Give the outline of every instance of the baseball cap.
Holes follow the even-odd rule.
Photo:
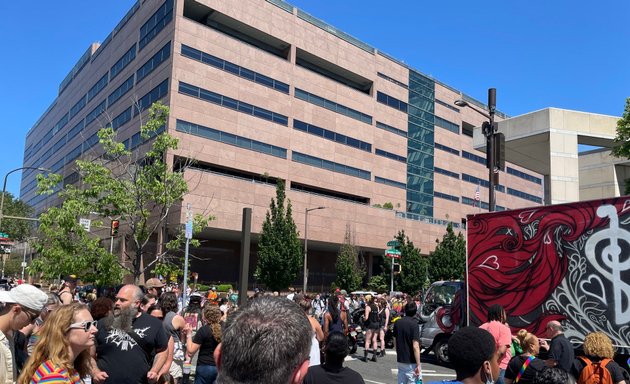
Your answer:
[[[9,291],[0,291],[0,302],[7,303],[14,303],[35,311],[41,312],[48,300],[48,295],[34,286],[29,284],[22,284]]]
[[[156,288],[161,288],[165,286],[165,284],[161,282],[158,278],[151,278],[145,282],[145,286],[147,289]]]

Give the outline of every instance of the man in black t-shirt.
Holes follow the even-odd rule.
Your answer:
[[[95,384],[106,383],[141,384],[157,382],[160,371],[166,360],[168,352],[167,348],[169,338],[162,324],[158,319],[144,313],[139,310],[143,294],[141,289],[134,285],[127,285],[122,287],[117,295],[113,315],[106,317],[99,321],[95,352],[96,361],[93,365],[92,379]]]
[[[348,353],[348,343],[347,338],[342,332],[331,332],[328,337],[325,350],[326,360],[323,365],[310,366],[302,384],[315,384],[319,383],[338,384],[365,384],[361,375],[357,372],[347,367],[343,367],[343,362]]]
[[[416,377],[421,376],[420,349],[420,339],[418,322],[414,319],[417,309],[416,303],[412,301],[405,304],[405,316],[394,323],[394,331],[398,368],[398,383],[407,383],[412,384],[416,382]]]
[[[569,341],[564,335],[562,325],[557,321],[550,321],[546,327],[547,336],[551,339],[549,350],[549,357],[546,361],[549,367],[557,366],[565,371],[565,372],[570,373],[574,358],[574,351],[573,347]]]

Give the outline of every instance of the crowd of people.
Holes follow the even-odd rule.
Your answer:
[[[8,291],[0,291],[0,384],[59,383],[188,383],[193,355],[196,359],[194,384],[219,383],[331,383],[360,384],[365,382],[359,373],[343,365],[348,349],[349,322],[360,321],[366,330],[364,361],[375,360],[385,352],[383,336],[392,320],[399,384],[410,384],[422,379],[420,333],[417,320],[418,302],[410,297],[365,294],[349,295],[343,290],[312,296],[291,290],[287,296],[257,290],[245,306],[238,308],[232,300],[220,297],[214,288],[206,294],[190,291],[188,303],[183,303],[176,286],[169,287],[157,278],[148,279],[143,287],[130,284],[94,297],[77,295],[76,278],[68,277],[61,286],[48,292],[29,284],[21,284]],[[550,344],[523,329],[512,336],[504,309],[496,305],[489,308],[488,321],[479,327],[467,327],[457,330],[449,341],[449,356],[459,382],[466,384],[502,384],[589,383],[585,378],[598,368],[598,376],[607,379],[601,383],[624,384],[627,377],[625,370],[612,360],[614,350],[610,339],[601,332],[590,333],[584,341],[584,356],[575,358],[572,346],[563,333],[561,324],[553,320],[545,328]],[[541,348],[548,349],[548,359],[537,358]]]

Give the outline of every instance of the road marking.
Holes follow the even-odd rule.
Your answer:
[[[456,375],[454,374],[444,373],[440,373],[433,370],[422,370],[422,374],[423,376],[434,377],[456,377]],[[397,376],[398,372],[398,368],[395,368],[391,369],[393,375]]]
[[[365,379],[363,380],[366,382],[377,384],[387,384],[385,383],[384,383],[376,381]]]

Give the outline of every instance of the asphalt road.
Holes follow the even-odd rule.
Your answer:
[[[376,363],[371,361],[363,362],[363,348],[359,346],[357,354],[346,357],[345,367],[346,366],[360,373],[367,384],[385,384],[396,383],[397,375],[397,369],[396,354],[394,350],[387,350],[386,356],[378,359]],[[435,382],[445,380],[455,380],[455,372],[449,367],[438,365],[432,353],[427,355],[423,354],[421,358],[423,373],[423,383]]]

